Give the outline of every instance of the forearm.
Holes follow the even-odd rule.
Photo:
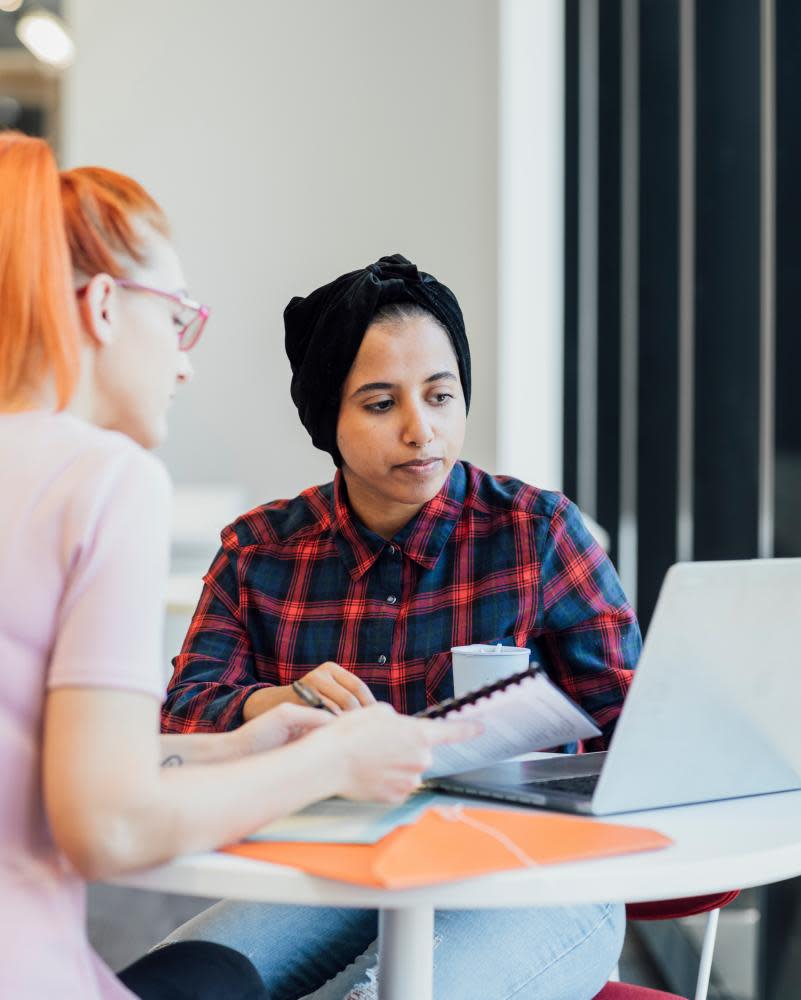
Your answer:
[[[440,742],[472,739],[478,732],[468,724],[405,718],[383,704],[336,719],[328,713],[287,705],[240,728],[242,755],[224,761],[163,767],[162,749],[181,749],[182,737],[162,743],[157,733],[158,699],[143,693],[64,687],[49,693],[45,707],[43,761],[43,793],[54,842],[85,878],[92,881],[163,863],[181,853],[205,850],[236,841],[261,825],[333,795],[399,803],[419,782],[420,775],[431,763],[431,748]],[[193,750],[202,755],[216,751],[212,737],[195,740]],[[276,740],[293,740],[273,749]]]
[[[173,815],[163,826],[164,846],[169,857],[182,852],[208,849],[234,841],[261,825],[300,809],[313,802],[337,793],[341,779],[339,762],[333,755],[322,753],[322,744],[313,734],[279,749],[226,763],[162,771],[162,794],[165,812]]]
[[[178,766],[188,764],[207,764],[231,760],[243,755],[237,730],[220,733],[163,734],[160,738],[160,762],[162,766]]]
[[[247,721],[285,702],[289,702],[302,705],[301,701],[294,693],[291,686],[279,686],[275,686],[258,688],[243,702],[242,715],[243,721]]]
[[[126,809],[126,821],[119,825],[119,840],[110,842],[101,877],[163,863],[179,854],[211,849],[237,840],[257,827],[302,808],[317,800],[337,794],[342,780],[342,768],[336,755],[323,751],[323,743],[312,735],[273,751],[218,763],[161,768],[149,790],[137,806]]]
[[[174,683],[168,690],[161,712],[161,729],[163,734],[184,735],[200,730],[201,734],[209,735],[209,727],[219,734],[234,730],[244,722],[283,703],[303,704],[289,686],[281,686],[260,682],[244,676],[236,683],[215,683],[205,679],[195,682]]]

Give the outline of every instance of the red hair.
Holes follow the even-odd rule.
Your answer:
[[[49,373],[54,377],[58,408],[63,408],[72,394],[79,374],[80,327],[72,283],[72,270],[65,231],[58,172],[52,152],[44,141],[11,131],[0,135],[0,401],[20,407],[33,403]]]
[[[88,277],[103,272],[115,278],[126,277],[126,266],[120,259],[126,257],[139,264],[145,263],[145,240],[138,223],[144,223],[169,238],[169,227],[162,209],[138,183],[125,175],[100,167],[82,167],[62,172],[60,176],[65,224],[74,269]]]
[[[74,271],[90,278],[101,272],[117,279],[126,276],[126,258],[142,265],[146,257],[145,235],[137,223],[144,223],[168,238],[170,229],[161,207],[137,182],[122,174],[99,167],[84,167],[58,173],[52,152],[45,142],[13,131],[0,133],[0,364],[0,400],[13,405],[29,405],[50,373],[54,379],[59,410],[65,406],[72,395],[79,375],[81,331],[73,287]]]

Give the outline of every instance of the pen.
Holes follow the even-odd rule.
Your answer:
[[[294,680],[291,685],[294,692],[308,705],[313,708],[324,710],[332,714],[337,714],[307,685],[299,680]]]

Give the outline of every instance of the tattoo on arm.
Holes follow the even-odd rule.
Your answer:
[[[164,759],[161,764],[162,767],[177,767],[183,765],[183,758],[177,754],[172,754]]]

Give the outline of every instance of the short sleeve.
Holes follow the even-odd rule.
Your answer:
[[[86,686],[135,691],[163,698],[162,648],[166,583],[168,567],[171,493],[169,479],[163,464],[134,445],[113,456],[105,456],[99,467],[89,470],[65,521],[66,580],[59,611],[56,638],[48,673],[47,687]]]

